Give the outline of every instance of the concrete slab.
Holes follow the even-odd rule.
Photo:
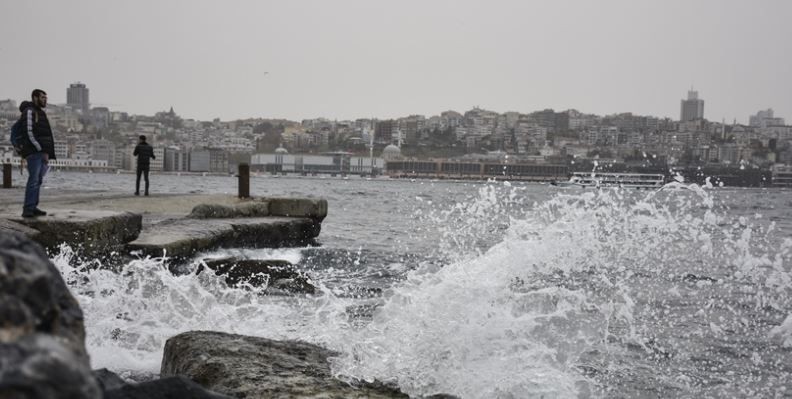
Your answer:
[[[51,210],[47,216],[33,218],[7,217],[10,222],[27,227],[36,232],[28,235],[47,249],[52,250],[58,248],[64,242],[80,253],[86,255],[92,255],[122,250],[127,243],[138,237],[142,227],[142,219],[140,215],[128,212],[72,210]]]
[[[197,252],[222,247],[276,247],[308,244],[319,235],[321,227],[320,223],[308,218],[267,217],[262,218],[200,219],[173,219],[145,227],[137,239],[129,243],[128,248],[133,251],[140,251],[143,255],[160,256],[166,255],[172,258],[190,258]]]
[[[106,251],[135,250],[147,255],[162,256],[164,250],[169,257],[178,258],[190,257],[196,252],[221,247],[276,247],[311,243],[319,234],[322,221],[327,214],[327,201],[322,199],[290,198],[257,198],[241,199],[225,194],[212,195],[188,194],[158,194],[147,197],[109,192],[84,192],[77,190],[62,190],[42,194],[41,207],[49,213],[46,217],[24,219],[20,217],[23,192],[19,190],[7,190],[0,193],[0,231],[23,231],[51,250],[55,249],[63,242],[88,254],[99,254]]]

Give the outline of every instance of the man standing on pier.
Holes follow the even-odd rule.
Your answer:
[[[55,159],[54,140],[51,128],[44,110],[47,105],[47,94],[43,90],[35,89],[31,95],[31,101],[23,101],[20,105],[21,116],[24,129],[24,136],[20,154],[27,164],[28,178],[25,194],[22,217],[28,218],[47,215],[46,213],[38,208],[40,189],[43,182],[43,178],[48,169],[49,161]]]
[[[150,159],[155,159],[153,148],[146,142],[146,136],[142,134],[139,138],[139,142],[134,150],[133,155],[137,157],[137,170],[136,187],[135,196],[140,195],[140,183],[141,175],[143,175],[145,179],[145,196],[149,196],[149,177]]]

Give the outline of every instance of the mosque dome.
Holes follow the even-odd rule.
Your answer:
[[[401,151],[399,147],[393,144],[390,144],[383,149],[382,154],[382,158],[386,159],[387,160],[401,157]]]

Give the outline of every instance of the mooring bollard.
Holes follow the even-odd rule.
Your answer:
[[[3,188],[12,188],[12,173],[13,171],[12,164],[8,163],[4,163],[3,166]]]
[[[250,168],[249,164],[244,163],[240,163],[238,167],[239,187],[239,198],[250,198],[250,193],[249,189],[250,185]]]

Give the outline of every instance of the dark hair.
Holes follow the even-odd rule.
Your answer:
[[[42,95],[46,95],[46,92],[40,89],[34,89],[31,94],[31,99],[33,99]]]
[[[146,141],[146,136],[144,135],[140,135],[139,138],[142,141]]]

